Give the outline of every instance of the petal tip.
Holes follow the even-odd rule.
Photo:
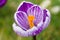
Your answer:
[[[17,11],[22,11],[27,12],[27,9],[31,7],[32,5],[33,7],[33,3],[25,1],[21,2],[17,9]],[[25,8],[25,9],[24,10],[24,8]]]

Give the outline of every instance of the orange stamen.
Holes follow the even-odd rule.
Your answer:
[[[29,17],[28,15],[28,21],[31,29],[34,25],[33,20],[35,19],[34,16],[30,15]]]

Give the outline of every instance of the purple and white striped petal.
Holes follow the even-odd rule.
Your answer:
[[[45,9],[43,11],[44,14],[43,19],[43,29],[45,29],[48,25],[50,22],[51,18],[49,10]]]
[[[27,2],[23,1],[19,6],[17,10],[18,11],[22,11],[26,13],[27,13],[27,10],[34,5],[30,2]]]
[[[29,26],[26,13],[21,11],[19,11],[15,13],[14,17],[16,22],[22,29],[27,30],[29,29]]]
[[[28,32],[28,36],[33,36],[38,34],[42,31],[42,27],[40,27],[40,29],[36,27],[34,27],[26,31]]]
[[[23,36],[28,36],[28,32],[24,30],[18,26],[14,23],[13,24],[13,29],[18,35]]]
[[[35,18],[34,23],[37,27],[38,22],[39,24],[43,18],[43,15],[41,7],[40,7],[36,5],[32,7],[27,11],[28,15],[33,15]]]
[[[37,26],[37,28],[38,28],[42,27],[42,31],[43,30],[47,27],[50,22],[50,17],[51,19],[50,12],[46,9],[43,10],[43,16],[44,14],[43,18],[43,22],[42,20]]]

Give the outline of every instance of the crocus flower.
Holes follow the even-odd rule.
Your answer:
[[[7,0],[0,0],[0,7],[2,7],[6,4]]]
[[[41,31],[45,29],[48,25],[50,21],[50,12],[46,9],[42,9],[41,7],[30,2],[25,2],[25,1],[21,3],[17,9],[16,13],[14,15],[15,23],[13,23],[13,29],[18,35],[25,36],[33,36],[38,34],[42,32]]]

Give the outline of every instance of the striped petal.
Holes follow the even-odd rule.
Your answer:
[[[18,26],[14,23],[13,24],[13,29],[18,35],[23,36],[28,36],[28,32],[24,30]]]
[[[33,36],[39,34],[42,30],[42,28],[38,29],[40,28],[34,27],[31,29],[27,30],[28,34],[28,36]]]
[[[50,18],[51,20],[50,16],[50,12],[46,9],[44,9],[43,12],[43,21],[42,21],[37,25],[37,29],[38,28],[42,27],[43,30],[47,27],[50,22]]]
[[[50,22],[51,17],[50,14],[49,10],[45,9],[43,11],[44,14],[43,19],[43,29],[45,29],[47,27]]]
[[[37,6],[35,6],[31,7],[27,12],[28,12],[28,15],[32,15],[35,16],[34,24],[37,26],[38,23],[41,22],[42,18],[43,20],[43,15],[41,7]]]
[[[22,12],[23,11],[19,11],[15,13],[14,17],[16,22],[21,28],[25,30],[29,29],[29,26],[26,13]]]

